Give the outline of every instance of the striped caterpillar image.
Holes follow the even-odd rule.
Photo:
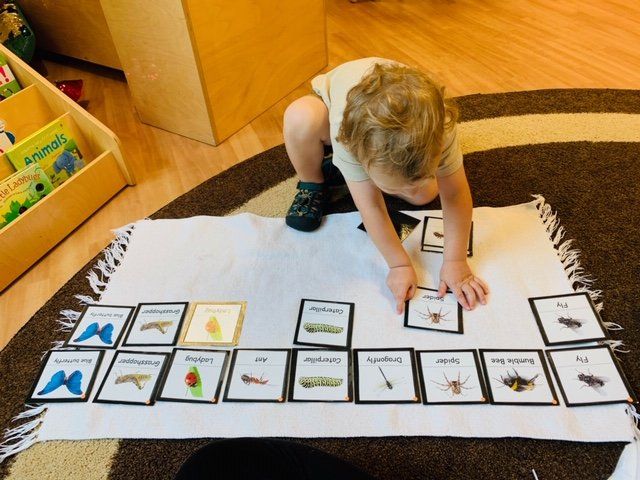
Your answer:
[[[322,333],[339,334],[343,332],[344,328],[345,327],[341,327],[322,323],[315,323],[305,322],[303,325],[304,330],[310,333]]]
[[[319,376],[314,376],[312,377],[300,377],[298,381],[301,386],[305,388],[324,387],[338,387],[342,385],[344,379],[338,378]]]

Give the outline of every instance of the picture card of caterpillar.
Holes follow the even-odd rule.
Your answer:
[[[635,403],[637,399],[617,360],[608,346],[593,346],[591,347],[552,350],[548,350],[546,353],[555,376],[565,403],[569,407],[616,403]]]
[[[591,299],[587,293],[573,293],[569,294],[529,298],[529,303],[545,343],[549,346],[596,341],[605,339],[609,336]]]
[[[131,306],[93,305],[87,305],[83,310],[74,327],[64,345],[65,347],[88,348],[116,348],[135,309],[135,307]]]
[[[541,350],[481,350],[480,354],[490,401],[494,404],[517,405],[540,405],[557,406],[559,402],[545,361]]]
[[[177,302],[175,303],[140,303],[135,312],[129,328],[123,342],[123,346],[152,346],[157,345],[168,346],[172,346],[176,344],[181,327],[187,311],[188,306],[188,302]]]
[[[74,351],[64,350],[51,350],[46,354],[39,372],[27,398],[26,403],[71,402],[87,402],[95,381],[96,376],[104,354],[104,350],[93,350],[83,349]]]
[[[191,303],[187,320],[183,329],[179,344],[187,346],[205,346],[209,345],[230,346],[238,344],[243,322],[247,302],[239,301],[237,302],[217,302],[213,303],[199,302]]]
[[[115,354],[111,364],[93,401],[99,403],[107,403],[141,405],[151,406],[154,402],[159,382],[162,377],[169,355],[168,353],[157,353],[119,350]]]
[[[372,404],[405,403],[419,403],[420,397],[413,348],[403,348],[401,349],[353,349],[354,364],[355,403]]]
[[[423,404],[479,404],[488,403],[488,398],[485,388],[479,360],[476,350],[451,350],[447,351],[416,351],[417,363],[421,387],[422,398]]]
[[[229,352],[221,350],[208,350],[174,349],[171,356],[166,372],[160,385],[157,400],[194,403],[217,403],[220,397],[220,393],[229,357]]]
[[[233,353],[231,363],[224,394],[223,401],[228,402],[284,402],[286,397],[290,354],[290,349],[235,349]]]
[[[297,324],[295,332],[294,343],[299,345],[324,346],[346,348],[350,348],[353,325],[354,303],[336,302],[320,300],[302,299],[300,306]]]
[[[353,398],[352,394],[350,368],[350,350],[342,350],[294,349],[292,356],[292,365],[290,376],[289,401],[316,402],[350,402]]]
[[[400,211],[388,210],[388,214],[391,220],[395,230],[401,242],[403,242],[412,232],[421,221]],[[357,228],[365,232],[366,232],[366,228],[362,222]]]
[[[442,217],[428,216],[424,217],[422,236],[422,251],[427,252],[440,253],[444,253],[444,222]],[[469,257],[473,256],[473,221],[471,225],[467,255]]]
[[[463,318],[462,307],[452,293],[447,293],[442,297],[437,297],[438,290],[418,286],[414,297],[406,302],[404,324],[405,327],[440,331],[461,334],[463,333]]]

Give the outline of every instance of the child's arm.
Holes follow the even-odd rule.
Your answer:
[[[444,249],[444,259],[440,274],[439,296],[444,296],[448,286],[465,309],[474,309],[477,301],[486,304],[486,296],[489,291],[487,285],[480,279],[473,274],[467,262],[467,252],[472,214],[472,199],[464,168],[460,167],[455,173],[445,177],[437,178],[443,211],[445,244]]]
[[[404,313],[404,302],[413,297],[416,289],[417,277],[409,256],[403,248],[389,217],[381,191],[375,185],[370,179],[359,182],[347,182],[350,191],[356,206],[360,212],[368,234],[386,261],[389,268],[389,273],[387,277],[387,284],[395,299],[397,314]]]

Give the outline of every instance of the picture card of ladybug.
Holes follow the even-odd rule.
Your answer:
[[[123,342],[123,347],[134,346],[172,346],[176,344],[188,306],[187,302],[177,302],[172,303],[139,303]]]
[[[565,404],[569,407],[616,403],[636,403],[637,399],[617,360],[608,346],[594,346],[588,347],[567,349],[549,350],[546,353],[562,394]]]
[[[292,355],[292,364],[290,375],[289,401],[314,402],[350,402],[353,398],[351,383],[351,359],[349,350],[294,349]]]
[[[135,309],[135,306],[91,305],[86,305],[82,312],[64,345],[65,347],[88,348],[116,348]]]
[[[572,293],[568,294],[528,298],[528,300],[546,346],[548,346],[597,341],[608,338],[607,329],[602,325],[602,320],[591,299],[587,293]]]
[[[286,398],[290,355],[290,349],[235,349],[233,353],[224,393],[223,402],[273,402],[277,403],[284,402]]]
[[[389,209],[388,212],[389,217],[400,240],[402,242],[410,235],[420,222],[418,219],[399,211]],[[366,232],[366,228],[362,222],[357,228],[365,232]]]
[[[354,303],[336,302],[321,300],[302,299],[300,306],[293,344],[316,346],[321,346],[347,348],[351,347],[351,340],[353,327]]]
[[[555,406],[560,405],[544,358],[542,350],[506,350],[480,349],[480,355],[490,402],[494,404],[517,405],[540,405]]]
[[[404,325],[405,327],[440,331],[461,334],[463,333],[463,312],[462,307],[452,293],[447,293],[442,297],[438,297],[436,289],[427,288],[418,286],[414,297],[406,302],[405,309]]]
[[[180,338],[179,345],[190,346],[237,346],[241,332],[247,303],[241,300],[236,302],[192,302]]]
[[[229,358],[229,351],[219,350],[174,349],[164,376],[159,388],[157,400],[162,401],[197,403],[217,403],[220,397],[221,389]]]
[[[422,240],[422,246],[421,250],[424,252],[443,253],[445,240],[444,233],[444,222],[442,217],[432,216],[425,216],[423,221]],[[473,223],[472,221],[470,230],[468,247],[467,252],[467,256],[469,257],[473,256]]]
[[[93,401],[97,403],[108,403],[150,406],[154,403],[159,383],[162,378],[169,355],[168,353],[162,353],[118,350],[115,355]]]
[[[441,351],[430,350],[416,352],[423,404],[485,404],[489,402],[484,383],[478,355],[476,350],[455,350]]]
[[[84,349],[71,351],[67,350],[51,350],[46,354],[39,372],[27,398],[26,403],[71,402],[86,402],[89,398],[100,365],[104,354],[104,350],[88,350]]]

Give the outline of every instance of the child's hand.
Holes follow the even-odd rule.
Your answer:
[[[486,304],[486,296],[489,292],[488,287],[484,281],[474,275],[468,265],[467,260],[457,261],[450,260],[443,263],[440,273],[440,282],[438,294],[441,297],[445,295],[448,287],[453,293],[459,302],[465,309],[470,310],[474,309],[477,301],[484,305]]]
[[[405,301],[412,298],[415,294],[417,282],[417,277],[414,269],[412,265],[399,265],[401,266],[391,267],[387,279],[387,284],[393,295],[396,302],[396,310],[398,314],[402,314],[404,310]]]

